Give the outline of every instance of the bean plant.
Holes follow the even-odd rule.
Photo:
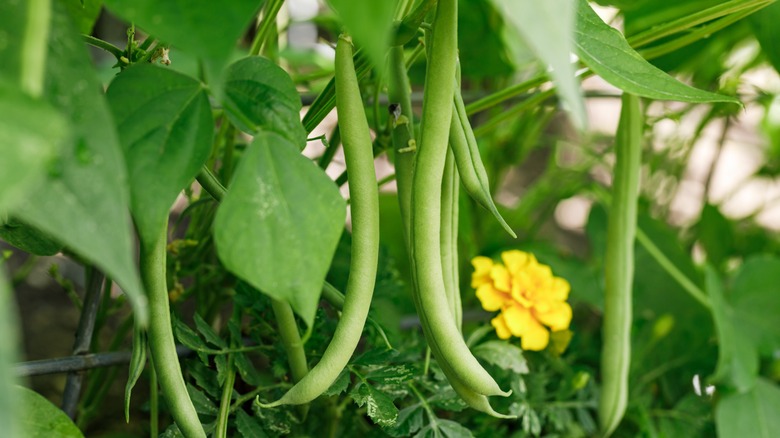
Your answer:
[[[681,2],[556,0],[193,1],[29,0],[0,3],[0,233],[5,269],[0,275],[0,421],[4,436],[205,436],[624,437],[773,437],[780,431],[780,363],[778,235],[752,215],[738,218],[708,192],[727,137],[748,113],[760,113],[765,157],[757,175],[775,181],[778,173],[778,90],[749,87],[751,73],[777,74],[780,6],[772,0],[686,0]],[[15,311],[35,265],[49,263],[53,295],[65,291],[80,315],[72,359],[89,358],[91,365],[69,370],[60,396],[44,393],[23,376],[33,366],[17,346],[28,314]],[[722,132],[696,217],[684,223],[675,218],[674,199],[681,194],[696,143],[717,126]],[[560,227],[560,215],[574,199],[588,204],[587,216],[574,230]],[[301,20],[317,30],[318,40],[305,48],[293,43]],[[85,281],[60,273],[64,263],[80,266]],[[601,117],[615,119],[610,132],[594,129]],[[294,18],[304,4],[317,9],[310,19]],[[657,126],[677,125],[677,137],[663,137]],[[599,101],[610,102],[614,116],[593,111]],[[94,359],[122,352],[119,366]]]

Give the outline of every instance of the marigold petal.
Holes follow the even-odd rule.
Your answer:
[[[490,276],[493,281],[494,287],[499,290],[505,292],[509,293],[511,290],[511,277],[509,272],[504,266],[499,264],[496,264],[491,267]]]
[[[550,335],[549,331],[546,329],[534,319],[532,319],[532,324],[527,327],[524,334],[521,339],[521,346],[524,350],[535,351],[540,351],[545,349],[549,343]]]
[[[508,328],[514,336],[521,337],[525,334],[527,329],[531,324],[536,323],[538,324],[534,319],[530,311],[522,306],[512,305],[503,309],[502,313]]]
[[[572,318],[572,310],[570,305],[565,302],[553,302],[555,303],[550,303],[549,310],[545,312],[536,311],[534,314],[539,322],[549,327],[554,331],[558,331],[568,329]]]
[[[472,274],[471,287],[476,288],[485,283],[491,282],[490,273],[493,264],[493,260],[487,257],[481,256],[477,256],[472,259],[471,262],[475,270]]]
[[[495,328],[497,336],[501,339],[508,339],[511,337],[511,333],[509,329],[506,324],[503,314],[500,314],[491,320],[491,325]]]
[[[571,287],[567,280],[559,277],[554,277],[549,296],[550,299],[561,301],[565,301],[568,297]]]
[[[504,263],[511,274],[514,275],[524,269],[525,267],[533,257],[527,253],[522,251],[516,250],[509,250],[511,251],[506,251],[501,254],[501,257]]]
[[[485,310],[490,311],[495,311],[500,309],[506,301],[510,300],[509,295],[494,288],[493,285],[488,283],[482,285],[477,288],[476,295]]]

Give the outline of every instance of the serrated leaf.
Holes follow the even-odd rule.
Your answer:
[[[769,354],[780,348],[780,327],[777,323],[777,315],[780,315],[780,296],[777,291],[777,286],[780,282],[780,259],[770,256],[749,258],[740,268],[735,277],[732,284],[732,290],[727,299],[733,309],[734,324],[744,336],[752,341],[762,354]]]
[[[203,389],[210,397],[216,400],[221,396],[221,388],[217,381],[217,375],[216,371],[206,365],[202,361],[194,360],[188,360],[184,367],[194,379],[198,387]]]
[[[189,394],[197,413],[201,415],[210,415],[215,416],[218,414],[219,410],[212,400],[211,400],[200,390],[188,383],[187,386],[187,390]]]
[[[397,0],[384,0],[360,1],[356,2],[349,0],[329,0],[330,5],[336,12],[349,33],[353,38],[357,46],[364,50],[374,67],[381,69],[384,64],[384,57],[391,41],[393,25],[393,16],[396,6]]]
[[[29,438],[60,437],[65,438],[84,438],[82,432],[64,412],[45,398],[36,392],[23,387],[17,386],[12,391],[15,402],[23,407],[23,416],[11,422],[18,421],[24,431],[24,437]]]
[[[329,396],[335,396],[340,394],[347,390],[350,383],[350,373],[348,369],[349,368],[345,368],[327,390],[322,395]]]
[[[410,436],[416,432],[422,427],[424,410],[420,404],[416,404],[405,408],[400,411],[396,423],[391,427],[383,430],[393,437],[405,437]]]
[[[145,325],[147,319],[146,300],[133,260],[132,229],[127,213],[128,198],[126,170],[113,122],[101,92],[101,87],[91,66],[92,62],[78,34],[69,21],[59,2],[53,2],[52,21],[47,59],[47,75],[45,95],[52,105],[68,118],[73,141],[64,145],[45,182],[30,193],[15,215],[64,244],[80,256],[93,263],[119,284],[127,295],[135,311],[135,316],[141,325]]]
[[[213,131],[211,109],[204,87],[200,82],[169,69],[147,64],[140,64],[127,69],[117,76],[108,88],[106,95],[117,125],[121,144],[130,176],[131,210],[141,239],[148,244],[154,241],[167,222],[168,211],[178,195],[193,179],[210,154]]]
[[[132,390],[143,372],[146,364],[147,342],[146,335],[142,329],[136,326],[133,335],[133,343],[131,359],[129,367],[128,379],[126,383],[124,397],[124,410],[126,422],[129,422],[130,415],[129,413]]]
[[[300,120],[301,102],[298,92],[290,76],[276,64],[264,57],[247,57],[232,64],[228,67],[225,75],[223,104],[231,121],[238,127],[248,133],[254,134],[263,129],[274,132],[286,138],[301,149],[305,148],[307,135]]]
[[[454,421],[443,419],[438,419],[438,426],[443,436],[450,438],[470,438],[474,436],[469,429],[466,428]]]
[[[383,365],[391,362],[393,358],[398,356],[399,352],[393,349],[375,348],[377,349],[371,349],[353,359],[352,363],[356,365],[368,366],[371,365]]]
[[[780,409],[780,389],[777,385],[761,377],[751,391],[741,394],[737,393],[724,396],[717,404],[715,417],[718,437],[723,438],[768,438],[775,437],[780,429],[780,418],[777,414]]]
[[[530,47],[543,62],[551,67],[550,74],[557,86],[557,92],[566,103],[575,125],[583,130],[586,125],[586,116],[583,96],[575,76],[575,68],[571,61],[573,49],[572,37],[574,32],[577,4],[577,0],[492,0],[497,8],[502,11],[504,16],[519,32]]]
[[[489,341],[481,344],[473,349],[474,355],[505,370],[510,370],[519,374],[528,374],[529,370],[526,359],[524,358],[522,349],[505,341]]]
[[[228,2],[216,2],[205,0],[197,0],[185,2],[146,0],[138,0],[130,2],[122,0],[107,0],[106,7],[117,15],[143,29],[148,33],[165,42],[206,60],[212,72],[219,72],[231,53],[238,40],[255,16],[261,2],[257,0],[235,0]]]
[[[398,410],[393,403],[391,398],[375,388],[366,384],[359,384],[349,394],[356,404],[361,407],[365,405],[367,410],[368,415],[374,423],[383,426],[390,426],[394,424],[398,417]]]
[[[402,364],[383,367],[369,371],[365,376],[365,378],[382,384],[395,385],[401,384],[410,380],[415,376],[415,370],[413,366],[406,364]]]
[[[207,349],[208,347],[198,334],[183,322],[177,318],[172,318],[173,330],[177,340],[187,347],[196,351],[200,349]]]
[[[229,190],[218,209],[215,220],[214,235],[218,255],[226,268],[264,293],[279,300],[288,302],[308,326],[312,326],[322,286],[344,225],[345,203],[333,181],[316,165],[298,152],[297,148],[285,139],[273,133],[263,132],[257,136],[242,157]]]
[[[227,344],[199,314],[195,312],[194,316],[194,320],[198,331],[203,337],[206,341],[219,348],[224,349],[228,348]]]
[[[718,337],[719,350],[717,367],[713,376],[714,381],[727,384],[741,392],[749,390],[754,384],[758,375],[759,364],[756,349],[750,339],[746,339],[742,332],[736,328],[732,310],[727,305],[719,278],[713,268],[708,266],[706,270],[706,288],[709,296]]]
[[[262,378],[255,367],[245,354],[241,353],[234,354],[234,365],[239,373],[243,381],[252,386],[257,386],[261,384]]]
[[[736,98],[696,89],[681,82],[649,63],[630,46],[621,33],[604,22],[593,10],[586,0],[580,0],[577,15],[577,25],[575,33],[575,45],[580,59],[594,72],[611,84],[627,92],[643,97],[660,100],[670,100],[697,103],[719,102],[740,103]]]
[[[252,417],[240,409],[236,413],[236,417],[235,421],[236,427],[240,435],[245,438],[267,438],[268,436],[257,421],[257,420]]]
[[[27,195],[29,191],[44,181],[46,172],[62,145],[69,138],[69,127],[64,117],[47,102],[34,99],[20,91],[16,86],[0,79],[0,157],[0,210],[7,210]]]

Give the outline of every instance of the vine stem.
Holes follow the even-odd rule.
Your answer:
[[[276,23],[276,18],[285,0],[268,0],[264,8],[264,12],[251,46],[250,51],[250,55],[255,56],[260,54],[273,27]]]
[[[108,42],[90,35],[83,34],[81,36],[83,41],[88,44],[95,47],[102,49],[110,53],[118,60],[125,54],[121,49],[114,45]]]
[[[20,83],[22,90],[34,97],[40,97],[43,93],[47,47],[49,32],[49,25],[51,17],[51,0],[28,0],[26,22],[21,51]]]

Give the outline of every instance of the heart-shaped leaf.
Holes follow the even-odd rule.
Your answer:
[[[192,180],[207,159],[210,151],[213,134],[213,124],[209,102],[203,85],[194,79],[166,68],[149,65],[137,65],[126,70],[113,81],[107,91],[107,97],[116,122],[130,177],[131,208],[141,239],[149,244],[159,235],[159,230],[166,225],[168,211],[178,195]]]
[[[296,313],[311,327],[322,287],[343,228],[345,216],[345,202],[333,181],[316,165],[298,152],[298,148],[277,134],[265,132],[258,135],[244,153],[229,189],[216,214],[214,235],[219,258],[228,269],[261,291],[279,300],[288,302]]]
[[[306,133],[300,120],[301,101],[293,81],[285,71],[268,59],[260,57],[247,57],[230,65],[225,74],[224,93],[223,104],[231,121],[242,130],[252,134],[262,129],[273,131],[289,140],[302,150],[306,144]]]

